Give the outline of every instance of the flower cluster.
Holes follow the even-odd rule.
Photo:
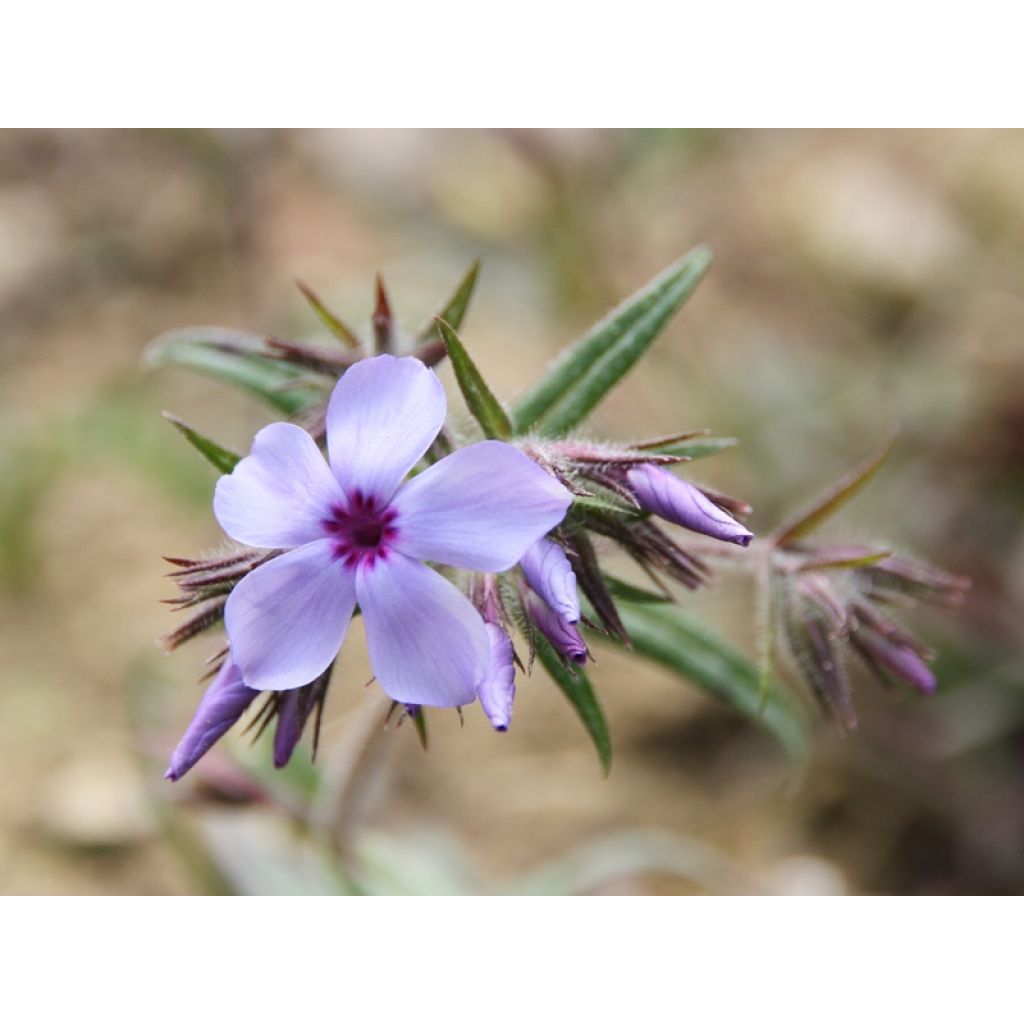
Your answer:
[[[857,719],[845,664],[851,651],[885,687],[896,679],[929,696],[938,684],[929,664],[935,653],[893,620],[886,608],[911,607],[921,601],[949,610],[959,608],[970,585],[969,581],[916,561],[863,547],[828,545],[782,547],[776,554],[776,584],[783,606],[781,619],[788,648],[799,669],[830,712],[847,728],[856,728]]]
[[[210,559],[170,559],[181,595],[169,602],[192,616],[164,640],[169,650],[223,623],[228,643],[211,659],[210,684],[166,771],[169,779],[180,778],[265,694],[251,725],[260,732],[274,721],[274,764],[286,765],[311,719],[315,740],[335,664],[354,616],[362,618],[375,680],[394,704],[419,721],[424,707],[459,708],[478,701],[495,730],[511,725],[518,669],[529,671],[538,655],[580,712],[606,763],[603,718],[583,672],[593,635],[633,645],[623,618],[637,621],[636,603],[674,602],[674,584],[691,590],[710,582],[714,560],[727,554],[756,578],[769,634],[780,633],[800,674],[830,713],[849,728],[856,724],[844,653],[853,652],[882,680],[899,679],[925,694],[935,689],[927,648],[892,619],[888,609],[920,600],[951,609],[962,601],[967,581],[883,550],[809,543],[805,535],[877,468],[879,455],[794,519],[757,541],[744,524],[750,505],[677,476],[679,465],[732,443],[697,431],[623,444],[581,438],[572,428],[639,356],[650,339],[699,280],[708,256],[699,249],[648,285],[584,337],[538,387],[511,410],[495,399],[456,335],[476,274],[472,268],[435,323],[408,342],[399,337],[379,281],[372,344],[364,343],[307,290],[306,295],[335,339],[330,345],[267,339],[207,328],[198,363],[253,387],[292,417],[259,430],[245,458],[232,453],[175,420],[180,430],[224,474],[216,485],[213,512],[234,547]],[[460,390],[483,435],[465,438],[449,424],[445,391],[431,366],[450,356]],[[657,616],[646,623],[647,654],[665,662],[683,635]],[[717,693],[731,690],[713,675],[738,664],[737,654],[682,663]],[[654,587],[649,591],[611,576],[605,569],[606,551],[625,554]],[[176,333],[159,346],[195,362],[194,340]],[[744,687],[757,672],[741,670]]]
[[[213,513],[229,538],[254,550],[178,570],[189,604],[221,587],[228,592],[216,612],[222,612],[230,647],[168,769],[168,778],[179,779],[263,690],[275,693],[275,763],[286,763],[314,707],[321,706],[329,675],[357,606],[362,616],[375,678],[392,700],[409,708],[466,706],[478,699],[496,729],[508,728],[514,694],[515,656],[508,630],[513,618],[494,578],[519,564],[526,619],[569,661],[580,663],[587,659],[575,573],[566,550],[547,535],[564,520],[574,497],[558,475],[577,480],[598,474],[577,451],[575,472],[565,457],[557,474],[511,444],[487,439],[455,451],[407,479],[441,431],[448,407],[439,378],[417,358],[381,355],[353,364],[338,381],[326,410],[326,460],[307,430],[290,423],[274,423],[257,433],[250,453],[217,483]],[[753,536],[699,491],[637,454],[600,469],[635,505],[699,532],[746,545]],[[474,573],[467,589],[485,595],[475,603],[427,562]],[[666,566],[688,565],[686,554],[665,536]],[[640,545],[649,549],[657,527],[647,524]]]

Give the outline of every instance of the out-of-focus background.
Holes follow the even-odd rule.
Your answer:
[[[280,827],[280,805],[296,798],[264,773],[247,785],[233,764],[268,760],[236,737],[176,787],[159,776],[200,695],[195,681],[214,641],[201,640],[166,658],[154,641],[174,625],[161,555],[191,555],[221,541],[209,504],[215,475],[159,415],[166,408],[238,449],[274,414],[224,385],[179,371],[144,371],[139,360],[147,340],[171,327],[207,322],[291,336],[318,330],[292,280],[299,276],[351,321],[368,321],[374,272],[384,272],[400,322],[416,329],[477,255],[484,271],[462,334],[497,391],[514,397],[564,343],[695,243],[709,242],[717,256],[709,276],[642,364],[605,404],[592,429],[618,439],[706,426],[743,444],[693,469],[699,480],[750,499],[761,531],[872,450],[892,422],[902,425],[899,446],[878,478],[830,527],[832,537],[885,542],[975,579],[974,591],[955,619],[914,612],[914,628],[939,650],[940,694],[930,700],[885,692],[858,678],[859,732],[844,738],[826,727],[802,780],[760,730],[658,669],[600,649],[593,673],[613,731],[616,764],[607,782],[573,713],[540,671],[521,684],[513,730],[498,737],[479,714],[433,716],[428,754],[409,727],[393,730],[372,765],[346,766],[367,715],[369,669],[358,633],[348,642],[325,714],[321,759],[356,786],[345,823],[398,891],[508,891],[867,893],[1018,893],[1024,891],[1024,699],[1020,621],[1024,590],[1024,134],[1017,132],[583,132],[4,132],[0,142],[0,891],[8,893],[172,893],[298,890],[296,826]],[[750,598],[743,580],[727,578],[686,604],[747,650],[754,648]]]

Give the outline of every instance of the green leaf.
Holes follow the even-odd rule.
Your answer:
[[[452,327],[442,319],[437,318],[436,325],[443,340],[458,383],[468,407],[489,439],[508,439],[512,433],[512,427],[504,410],[489,388]]]
[[[662,604],[671,603],[672,597],[642,588],[605,573],[603,575],[605,583],[610,594],[617,599],[638,604]]]
[[[640,606],[621,602],[618,609],[636,652],[667,667],[723,701],[773,734],[794,761],[801,762],[807,757],[810,735],[810,724],[805,713],[779,685],[773,686],[767,694],[762,694],[759,670],[744,656],[704,627],[685,616],[674,606],[649,604]]]
[[[476,260],[471,265],[451,296],[437,314],[437,318],[443,320],[455,331],[459,330],[469,306],[476,284],[480,267],[480,261]],[[431,340],[436,332],[435,318],[433,318],[418,332],[417,341],[424,342]]]
[[[631,518],[640,518],[645,514],[634,507],[630,507],[623,501],[614,500],[615,496],[607,499],[597,495],[574,495],[572,509],[584,512],[588,511],[597,513],[612,514],[618,517],[625,516]]]
[[[823,547],[808,555],[798,566],[798,571],[821,570],[854,569],[869,567],[892,556],[893,550],[873,550],[861,547],[848,546],[850,547]]]
[[[782,547],[811,532],[851,498],[875,475],[894,445],[896,434],[895,429],[874,453],[842,477],[808,506],[779,526],[769,539],[775,546]]]
[[[716,454],[734,446],[739,442],[736,438],[724,437],[697,437],[691,439],[645,449],[657,454],[680,456],[691,460],[695,460]]]
[[[578,666],[571,672],[544,637],[536,635],[537,656],[552,679],[574,707],[596,748],[603,774],[607,777],[610,771],[612,756],[611,740],[603,711],[588,677]]]
[[[711,253],[706,247],[697,247],[635,293],[569,348],[542,379],[520,399],[514,408],[512,417],[517,434],[537,429],[548,436],[563,433],[580,422],[637,361],[678,308],[692,293],[710,265]]]
[[[296,284],[320,320],[331,334],[343,342],[349,347],[355,349],[360,348],[362,343],[353,330],[323,304],[317,294],[300,280],[296,280]]]
[[[165,411],[162,415],[182,433],[185,438],[217,469],[224,474],[230,473],[240,460],[241,456],[223,447],[196,431],[174,415]]]
[[[292,415],[325,393],[302,378],[302,371],[276,360],[267,357],[263,337],[220,327],[187,327],[166,332],[149,343],[144,354],[144,363],[151,367],[174,366],[195,370],[245,388],[283,412]]]

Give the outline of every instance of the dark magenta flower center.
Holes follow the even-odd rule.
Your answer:
[[[396,510],[382,504],[372,495],[366,495],[355,489],[348,497],[348,505],[336,505],[331,510],[331,516],[323,521],[324,528],[335,540],[334,554],[337,559],[343,560],[348,567],[354,568],[364,561],[371,564],[379,557],[386,557],[390,545],[397,536],[397,530],[393,524],[397,516]]]

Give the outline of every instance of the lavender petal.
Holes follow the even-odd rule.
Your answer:
[[[227,534],[242,543],[264,548],[294,548],[323,537],[322,521],[343,495],[329,467],[309,434],[294,424],[274,423],[256,433],[250,455],[240,461],[231,473],[218,481],[213,504],[215,516]]]
[[[326,420],[328,449],[332,471],[347,493],[357,490],[382,502],[389,501],[401,481],[423,455],[440,430],[447,410],[444,390],[436,374],[417,359],[383,355],[358,362],[341,377],[330,399]]]
[[[289,690],[306,685],[322,673],[336,656],[342,644],[355,604],[354,574],[334,557],[333,540],[319,540],[274,558],[247,574],[230,593],[225,610],[225,623],[233,654],[247,685],[259,690]]]
[[[396,546],[407,556],[480,571],[495,572],[510,569],[533,543],[562,521],[573,498],[566,488],[513,446],[497,441],[484,441],[454,452],[404,485],[392,503],[398,512]]]
[[[364,562],[356,573],[358,601],[363,615],[371,661],[378,683],[391,698],[399,703],[446,707],[472,703],[487,666],[488,640],[483,620],[470,602],[454,585],[426,566],[395,551],[372,563]]]

